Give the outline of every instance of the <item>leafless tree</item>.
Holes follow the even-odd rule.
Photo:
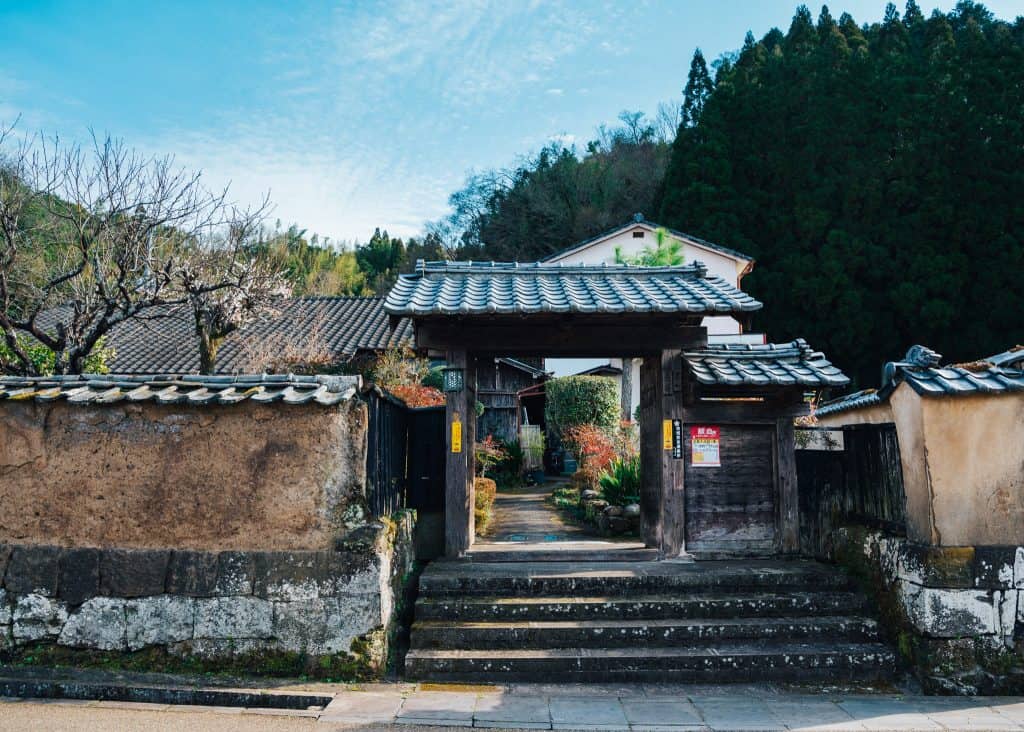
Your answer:
[[[657,139],[662,142],[669,143],[673,142],[677,134],[679,126],[682,120],[682,100],[674,100],[659,102],[654,121],[655,131]]]
[[[196,314],[197,332],[214,344],[226,328],[236,327],[263,302],[281,291],[277,276],[255,260],[247,246],[268,208],[268,201],[243,211],[227,199],[227,190],[210,191],[199,175],[178,167],[171,157],[148,157],[126,147],[122,142],[93,135],[91,144],[85,147],[38,135],[15,136],[14,127],[0,130],[0,333],[21,373],[33,373],[35,368],[24,345],[26,334],[55,353],[55,373],[80,373],[90,352],[114,326],[156,305],[189,304]]]
[[[339,359],[330,349],[326,333],[326,318],[319,313],[301,329],[281,328],[269,328],[265,331],[259,327],[241,330],[232,341],[238,343],[240,368],[251,373],[320,373],[338,368]]]
[[[272,314],[291,292],[280,266],[273,260],[248,247],[257,221],[252,216],[245,216],[232,223],[224,239],[218,237],[189,248],[187,256],[181,257],[175,283],[184,294],[193,313],[200,358],[200,373],[208,374],[213,372],[219,347],[226,337],[244,325],[264,315]]]

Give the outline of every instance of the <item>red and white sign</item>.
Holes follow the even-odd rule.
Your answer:
[[[692,426],[690,430],[691,446],[691,467],[721,467],[720,446],[720,428],[716,426]]]

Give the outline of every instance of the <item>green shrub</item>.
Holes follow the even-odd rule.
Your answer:
[[[474,479],[474,511],[475,533],[481,536],[485,535],[493,518],[493,506],[496,495],[496,482],[488,478],[478,477]]]
[[[15,337],[18,347],[28,356],[37,374],[47,376],[53,374],[57,355],[51,350],[30,336],[20,334]],[[115,356],[115,349],[106,347],[105,338],[101,337],[84,361],[84,373],[106,374],[110,372],[108,364]],[[4,340],[0,337],[0,374],[9,373],[22,373],[24,366],[21,361],[9,347]]]
[[[522,484],[524,453],[517,441],[500,441],[505,455],[488,473],[503,490],[512,489]]]
[[[546,404],[545,414],[548,425],[559,436],[566,430],[576,426],[588,424],[611,429],[619,424],[620,410],[618,391],[616,382],[612,378],[593,376],[569,376],[550,380],[545,384]]]
[[[611,504],[620,506],[639,502],[641,480],[640,457],[637,456],[625,459],[617,458],[610,463],[606,471],[601,474],[599,481],[602,498]]]
[[[443,391],[443,370],[444,366],[440,365],[431,368],[423,378],[421,382],[422,385],[432,387],[438,389],[439,391]]]

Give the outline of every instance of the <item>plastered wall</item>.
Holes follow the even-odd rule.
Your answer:
[[[330,547],[334,538],[362,519],[361,507],[365,486],[366,409],[356,400],[335,406],[244,403],[224,406],[175,406],[146,403],[88,406],[65,403],[0,402],[0,542],[85,547],[118,547],[217,550],[318,550]]]

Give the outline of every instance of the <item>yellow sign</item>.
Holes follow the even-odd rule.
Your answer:
[[[663,420],[663,450],[673,450],[673,429],[672,420]]]
[[[451,426],[451,453],[462,453],[462,422],[457,419],[452,421]]]

